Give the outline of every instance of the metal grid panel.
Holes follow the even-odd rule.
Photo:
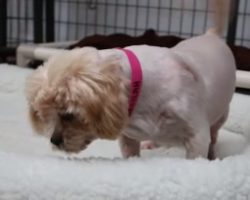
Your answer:
[[[33,6],[33,1],[31,0],[22,0],[22,2],[19,1],[21,0],[8,0],[7,3],[7,46],[16,46],[17,44],[24,43],[28,43],[33,42],[33,12],[32,14]]]
[[[203,33],[208,26],[211,26],[211,11],[207,0],[153,0],[84,0],[55,0],[55,5],[56,11],[55,15],[56,31],[56,40],[65,40],[78,39],[90,35],[98,33],[100,34],[123,33],[131,35],[138,35],[150,28],[155,29],[160,34],[173,34],[187,37]]]
[[[211,27],[212,13],[207,0],[55,0],[55,26],[55,37],[56,41],[74,40],[82,38],[86,36],[98,33],[98,34],[125,33],[131,35],[140,35],[147,29],[151,28],[156,30],[160,34],[169,34],[187,37],[203,33],[207,27]],[[33,37],[34,29],[33,25],[34,21],[33,10],[33,0],[8,0],[7,3],[7,47],[16,46],[21,43],[30,43],[34,41],[40,42],[45,39],[43,31],[38,39]],[[238,44],[250,47],[250,4],[249,0],[240,0],[240,5],[238,18],[237,43]],[[53,33],[47,41],[53,41]],[[39,2],[45,2],[41,0]],[[50,2],[50,0],[45,1]],[[53,20],[51,24],[53,25]]]
[[[239,11],[238,16],[238,22],[236,40],[236,44],[244,46],[250,47],[250,4],[249,0],[241,0],[240,3]]]

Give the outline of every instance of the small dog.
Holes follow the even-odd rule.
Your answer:
[[[150,140],[159,145],[163,146],[171,144],[185,146],[187,153],[186,158],[207,157],[213,157],[213,146],[216,141],[218,131],[226,119],[230,103],[235,87],[235,63],[234,58],[229,48],[219,37],[213,29],[204,34],[181,42],[173,48],[158,47],[143,45],[126,47],[125,49],[132,51],[140,63],[143,76],[143,81],[140,94],[130,117],[128,111],[129,107],[131,74],[129,59],[123,50],[117,49],[99,50],[87,47],[69,51],[53,57],[40,67],[27,79],[27,96],[31,121],[36,131],[44,134],[48,134],[53,144],[66,152],[78,152],[84,149],[94,140],[98,138],[107,139],[114,139],[119,138],[122,153],[124,157],[139,155],[140,149],[140,141]]]

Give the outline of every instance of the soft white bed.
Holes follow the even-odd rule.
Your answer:
[[[153,151],[144,151],[142,157],[125,160],[121,159],[117,142],[97,141],[88,149],[79,155],[67,156],[62,153],[52,151],[47,139],[34,135],[27,120],[26,103],[23,92],[26,77],[31,71],[23,68],[5,65],[0,65],[0,200],[18,200],[22,199],[37,200],[56,200],[109,199],[144,199],[161,200],[166,199],[181,200],[185,199],[200,200],[222,199],[243,200],[250,199],[250,96],[241,94],[235,94],[231,107],[229,119],[221,132],[216,150],[221,160],[216,160],[211,162],[204,159],[186,160],[182,158],[183,151],[179,149],[157,149]]]

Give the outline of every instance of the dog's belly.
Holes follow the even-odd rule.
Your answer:
[[[183,143],[193,136],[193,135],[187,124],[182,121],[180,121],[176,118],[175,117],[171,118],[167,118],[164,116],[159,115],[155,116],[145,117],[140,116],[133,118],[135,119],[131,122],[129,124],[124,130],[123,134],[138,141],[152,140],[153,141],[159,144],[164,145],[172,144]]]

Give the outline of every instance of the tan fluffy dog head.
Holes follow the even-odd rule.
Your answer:
[[[31,122],[34,128],[38,133],[47,134],[51,137],[51,142],[62,149],[68,152],[77,152],[86,148],[89,143],[96,138],[115,139],[119,134],[127,120],[127,104],[128,100],[127,95],[127,80],[123,79],[121,74],[122,70],[117,59],[113,58],[102,59],[99,55],[97,50],[93,48],[83,48],[72,50],[52,58],[46,63],[40,67],[28,78],[26,92],[29,105]]]

